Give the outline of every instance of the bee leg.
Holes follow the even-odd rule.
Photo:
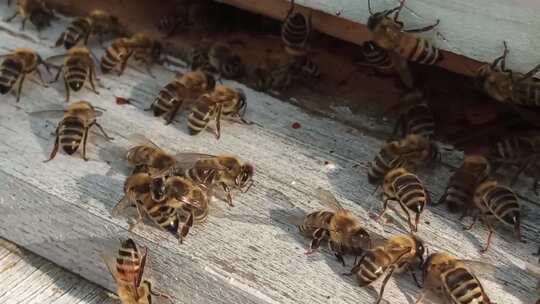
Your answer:
[[[357,264],[356,261],[353,267],[349,273],[342,273],[342,275],[347,276],[351,276],[359,272],[361,266],[364,259],[365,259],[366,255],[364,254],[363,253]]]
[[[165,120],[165,125],[168,125],[173,122],[174,119],[180,107],[180,103],[179,103],[175,105],[173,109],[171,109],[167,115],[168,115],[166,119]],[[150,109],[153,109],[152,105]]]
[[[473,218],[473,221],[470,226],[466,227],[463,227],[463,230],[471,230],[474,226],[476,223],[478,219],[478,217],[476,214]]]
[[[395,269],[395,267],[391,267],[389,272],[385,278],[384,279],[381,286],[377,300],[375,303],[378,304],[381,302],[382,298],[385,288],[385,286],[392,275]]]
[[[170,295],[160,292],[155,291],[150,288],[149,289],[150,294],[157,297],[161,297],[166,299],[170,301],[172,301],[172,297]]]
[[[19,11],[17,10],[12,16],[7,18],[6,20],[5,18],[5,22],[11,22],[18,14],[19,16]]]
[[[480,252],[483,253],[487,252],[488,248],[489,249],[493,233],[493,229],[492,229],[491,225],[487,224],[489,232],[486,244],[486,247],[481,250]]]
[[[417,277],[413,269],[412,269],[410,264],[407,264],[407,268],[411,275],[417,286],[417,287],[421,288],[423,287],[419,282]]]
[[[520,82],[528,79],[533,77],[534,76],[539,72],[540,72],[540,65],[537,65],[537,66],[528,72],[519,79],[518,80],[517,82]]]
[[[22,19],[21,30],[24,31],[25,29],[26,20],[27,22],[28,18],[25,17],[25,18]]]
[[[121,76],[124,72],[127,66],[128,61],[132,54],[133,54],[132,50],[131,52],[129,52],[125,59],[122,61],[120,69],[118,73],[118,76]]]
[[[404,30],[404,32],[411,33],[419,33],[429,31],[433,29],[439,25],[440,21],[439,19],[438,19],[435,24],[421,28],[416,29]]]
[[[58,151],[59,147],[59,136],[58,131],[59,133],[60,124],[56,127],[55,136],[56,136],[54,146],[48,159],[42,162],[44,162],[44,163],[48,162],[54,158]]]
[[[20,81],[18,85],[16,98],[16,102],[19,102],[20,100],[20,96],[22,89],[23,84],[26,77],[26,75],[24,72],[21,77]]]
[[[65,75],[64,76],[64,81],[66,93],[66,101],[64,102],[69,102],[70,96],[70,88],[68,84],[68,82]]]
[[[143,213],[139,204],[135,204],[135,205],[137,212],[138,216],[137,220],[133,223],[129,224],[128,229],[130,232],[135,228],[142,223],[143,219],[144,219],[143,214]]]
[[[93,126],[94,125],[98,127],[100,131],[108,141],[114,140],[114,138],[109,136],[108,135],[100,124],[95,121],[90,124],[89,128]]]
[[[339,248],[335,248],[336,244],[330,240],[329,242],[328,240],[328,246],[331,252],[333,252],[338,261],[344,266],[342,267],[346,267],[346,264],[341,252],[337,249]]]
[[[383,217],[387,210],[389,198],[385,198],[383,202],[383,211],[376,217],[375,221],[380,221]]]
[[[190,229],[193,225],[194,220],[194,216],[193,211],[190,211],[185,223],[182,226],[180,233],[179,241],[181,245],[183,243],[183,239],[188,235]]]
[[[215,136],[216,134],[216,139],[218,139],[219,141],[221,130],[221,121],[222,111],[222,107],[223,106],[219,105],[217,110],[216,121],[216,131]]]
[[[43,87],[48,88],[48,86],[43,79],[42,76],[41,72],[36,68],[35,72],[37,75],[40,83]]]
[[[413,225],[412,219],[410,215],[410,213],[407,208],[401,201],[402,200],[397,200],[399,205],[406,215],[411,231],[412,232],[416,232],[417,230],[417,226]],[[416,220],[419,221],[419,213],[417,213],[417,217]]]
[[[314,252],[319,247],[321,242],[327,235],[327,230],[322,228],[315,229],[312,235],[312,241],[310,245],[310,249],[306,252],[306,255],[308,255]]]
[[[92,90],[95,94],[99,95],[99,92],[96,90],[94,82],[94,79],[96,79],[95,69],[95,65],[93,64],[92,63],[90,69],[89,82]]]
[[[227,195],[227,202],[230,207],[234,207],[234,205],[232,201],[232,195],[230,187],[227,184],[223,183],[222,184],[223,189]]]
[[[84,161],[88,161],[89,160],[86,156],[86,149],[88,134],[89,128],[90,127],[86,128],[83,135],[82,152],[82,157]]]

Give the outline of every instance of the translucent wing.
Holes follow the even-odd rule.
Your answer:
[[[317,198],[325,205],[334,210],[345,210],[340,203],[330,191],[324,189],[319,187],[318,189],[317,187]]]
[[[291,215],[286,218],[287,223],[289,223],[293,225],[298,226],[303,225],[305,218],[305,216],[297,215]]]
[[[162,149],[160,147],[145,136],[143,134],[137,133],[133,133],[135,134],[130,135],[128,139],[129,145],[131,147],[137,146],[144,145],[152,146],[158,149]]]
[[[118,282],[118,275],[116,267],[116,256],[118,251],[117,250],[118,243],[116,241],[115,244],[111,244],[107,245],[105,250],[104,251],[100,253],[100,255],[105,265],[111,274],[111,275],[117,284]]]
[[[174,155],[176,162],[176,168],[187,169],[192,168],[195,163],[200,160],[205,159],[212,159],[218,156],[199,153],[188,153],[182,152]],[[202,169],[212,170],[210,169],[223,170],[227,168],[220,166],[213,162],[205,162],[205,166],[198,167]]]
[[[486,262],[476,261],[477,260],[460,259],[459,261],[463,263],[476,275],[480,277],[489,278],[495,278],[495,274],[499,269],[494,265]]]
[[[131,200],[127,197],[129,196],[124,196],[116,205],[112,210],[111,213],[113,216],[117,216],[121,214],[129,207],[133,205]]]
[[[45,110],[41,110],[28,113],[32,117],[34,117],[44,119],[61,119],[64,115],[66,113],[66,109],[62,107],[57,107],[59,108],[50,108]]]

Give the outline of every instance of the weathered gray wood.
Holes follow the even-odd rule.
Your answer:
[[[380,211],[380,204],[366,180],[366,162],[373,158],[381,142],[332,119],[311,116],[294,106],[236,84],[230,85],[244,89],[249,101],[247,118],[256,123],[250,126],[227,122],[222,125],[223,133],[219,143],[209,131],[195,138],[187,135],[185,113],[179,114],[179,122],[168,126],[140,109],[148,106],[156,92],[173,74],[156,67],[156,80],[128,68],[123,77],[101,76],[102,87],[99,97],[86,90],[72,95],[73,100],[86,99],[108,111],[99,120],[115,141],[109,144],[95,133],[91,134],[88,150],[90,162],[60,154],[53,162],[43,163],[52,148],[56,120],[29,116],[31,112],[64,105],[63,84],[59,83],[45,89],[31,82],[26,82],[20,104],[11,96],[2,96],[0,107],[0,207],[3,212],[0,222],[0,235],[94,282],[113,290],[113,281],[99,257],[101,251],[119,238],[131,236],[142,245],[149,247],[150,263],[157,288],[174,296],[179,303],[373,303],[376,289],[357,287],[355,281],[340,275],[347,270],[326,253],[304,256],[308,241],[298,236],[295,228],[286,222],[286,216],[299,210],[310,211],[322,208],[313,195],[317,186],[329,189],[364,220],[368,229],[386,235],[406,231],[402,220],[393,212],[388,213],[399,224],[382,226],[369,218],[372,213]],[[151,226],[144,226],[128,234],[126,218],[111,218],[110,210],[120,198],[125,174],[110,151],[112,145],[125,146],[127,137],[134,132],[143,133],[168,150],[234,154],[256,165],[256,183],[249,193],[236,195],[236,207],[230,209],[218,202],[222,214],[209,218],[208,222],[194,229],[182,247],[171,237]],[[495,264],[500,270],[495,281],[484,280],[486,289],[496,303],[531,303],[535,281],[518,270],[524,262],[534,260],[530,254],[537,247],[540,228],[538,203],[525,202],[524,235],[527,244],[517,243],[509,233],[496,233],[491,251],[481,257],[478,251],[488,232],[483,227],[464,233],[456,215],[448,215],[444,207],[430,208],[425,212],[420,233],[432,251],[444,249],[463,258],[478,259]],[[50,48],[60,30],[60,25],[42,34],[46,39],[40,41],[31,29],[15,37],[19,23],[0,25],[0,40],[5,50],[23,46],[35,48],[45,57],[62,51]],[[392,303],[409,303],[416,297],[418,290],[406,274],[390,281],[384,297]],[[421,174],[435,198],[441,194],[449,174],[447,167],[443,166]],[[113,96],[134,97],[145,104],[117,106]],[[292,122],[300,122],[301,129],[291,129]],[[538,199],[525,189],[523,195],[531,199]],[[93,48],[98,55],[103,51]]]
[[[78,276],[71,273],[36,255],[5,240],[0,239],[0,280],[2,283],[0,286],[0,302],[7,304],[21,303],[30,304],[39,304],[43,303],[58,304],[74,304],[78,303],[91,304],[114,303],[113,299],[107,295],[107,291],[89,282]]]

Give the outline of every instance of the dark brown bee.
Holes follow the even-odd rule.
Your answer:
[[[469,155],[465,157],[462,166],[456,170],[451,177],[446,188],[445,192],[438,202],[437,204],[446,203],[449,210],[454,213],[461,210],[463,213],[462,218],[468,213],[473,197],[474,192],[477,186],[489,176],[490,172],[490,165],[488,160],[484,156],[478,155]]]
[[[291,70],[292,63],[286,63],[275,63],[263,64],[259,66],[254,70],[254,74],[256,81],[255,85],[257,90],[265,92],[273,90],[279,90],[287,88],[292,82],[293,76]]]
[[[399,14],[404,6],[405,1],[401,1],[399,6],[389,10],[373,13],[371,9],[370,0],[368,0],[370,15],[367,24],[368,29],[373,33],[373,42],[382,48],[390,52],[393,52],[410,61],[431,65],[439,63],[443,58],[443,54],[426,39],[408,34],[423,32],[431,30],[439,24],[439,19],[436,24],[417,29],[404,30],[404,24],[398,20]],[[391,14],[395,14],[393,18],[390,17]]]
[[[49,73],[49,65],[45,62],[42,59],[34,50],[25,48],[20,48],[10,53],[1,57],[6,57],[0,65],[0,93],[4,95],[10,92],[14,89],[17,83],[16,101],[19,102],[23,84],[27,75],[31,73],[36,73],[41,84],[45,87],[48,87],[43,80],[38,65],[43,64]]]
[[[430,196],[422,182],[419,178],[402,167],[399,167],[388,172],[385,176],[383,183],[383,210],[376,220],[378,220],[383,217],[387,209],[388,201],[393,200],[397,201],[401,208],[406,214],[411,231],[416,232],[418,228],[420,217],[426,205],[430,203]],[[414,225],[411,216],[411,212],[415,214]]]
[[[429,290],[441,296],[451,304],[468,304],[472,303],[483,304],[492,304],[480,282],[476,276],[468,265],[469,261],[461,260],[454,257],[446,253],[439,252],[429,255],[423,267],[423,280],[424,284],[422,293],[415,303],[420,304]]]
[[[503,55],[495,59],[492,63],[481,66],[477,72],[476,81],[477,86],[494,99],[499,102],[506,103],[511,103],[528,106],[540,106],[540,79],[534,77],[540,70],[540,64],[525,74],[514,72],[506,68],[506,58],[508,54],[508,50],[506,42],[504,42],[504,51]]]
[[[362,44],[360,51],[363,58],[363,61],[356,63],[362,66],[366,66],[371,67],[380,75],[385,76],[394,74],[394,64],[389,54],[386,50],[381,48],[376,44],[372,41],[367,41]]]
[[[163,87],[149,109],[153,111],[154,116],[165,116],[165,123],[170,124],[184,101],[191,101],[196,100],[203,94],[213,89],[215,85],[215,80],[212,75],[199,71],[192,71],[175,77],[170,83]]]
[[[220,139],[221,125],[221,117],[235,117],[245,124],[250,124],[242,117],[244,117],[247,107],[246,97],[241,90],[235,90],[223,85],[218,85],[211,93],[203,95],[194,106],[188,117],[188,130],[191,135],[197,135],[208,127],[210,120],[215,120],[216,124],[216,130],[214,131],[217,139]]]
[[[435,132],[435,125],[433,113],[423,93],[419,90],[413,90],[404,95],[401,99],[400,104],[405,105],[404,109],[401,112],[394,129],[394,134],[398,134],[398,129],[402,130],[400,135],[405,136],[409,134],[416,134],[421,135],[430,140],[434,138]]]
[[[290,72],[294,78],[298,78],[304,81],[313,81],[319,79],[321,76],[321,72],[319,66],[314,62],[306,56],[297,56],[293,62],[290,67]]]
[[[190,66],[192,70],[197,70],[199,69],[211,73],[216,73],[223,77],[231,79],[241,77],[245,70],[245,67],[240,57],[232,52],[233,51],[228,44],[221,42],[216,42],[208,48],[201,47],[193,49],[190,54]]]
[[[79,17],[75,19],[70,23],[65,31],[60,36],[54,45],[57,47],[63,44],[66,49],[69,49],[80,43],[86,46],[90,37],[94,35],[97,35],[101,44],[103,43],[103,36],[106,34],[118,31],[120,26],[119,23],[118,18],[100,10],[95,10],[85,17]]]
[[[505,138],[499,141],[493,146],[491,148],[488,156],[493,165],[493,171],[495,172],[503,165],[518,166],[518,169],[510,181],[512,186],[517,180],[520,174],[530,166],[536,164],[540,161],[540,139],[537,137],[508,137],[510,138]]]
[[[386,274],[384,279],[376,303],[381,303],[386,284],[395,272],[402,272],[404,269],[410,271],[417,285],[419,284],[415,275],[411,267],[417,264],[422,265],[425,248],[421,239],[413,235],[396,235],[387,240],[383,245],[367,251],[360,259],[347,275],[356,275],[360,287],[368,286],[374,282],[384,274]]]
[[[493,232],[493,226],[497,221],[506,226],[514,228],[515,232],[516,238],[521,241],[520,223],[520,205],[517,196],[513,190],[506,186],[500,184],[496,181],[485,181],[476,187],[474,195],[474,201],[477,211],[470,226],[464,229],[468,230],[472,229],[479,218],[486,224],[489,230],[488,238],[486,243],[486,247],[481,250],[482,254],[489,249]]]
[[[22,30],[24,30],[26,21],[29,20],[35,26],[38,31],[40,31],[44,28],[48,27],[55,16],[51,9],[48,8],[43,0],[17,0],[17,10],[14,15],[5,20],[9,22],[14,19],[17,15],[21,15],[22,19]]]
[[[94,80],[97,80],[95,68],[95,65],[91,57],[89,49],[85,47],[76,47],[71,49],[64,55],[54,56],[46,60],[49,60],[55,57],[65,57],[64,62],[58,69],[58,71],[53,81],[56,82],[62,73],[66,92],[66,102],[69,102],[70,98],[70,90],[77,92],[84,86],[87,81],[89,82],[92,90],[95,94],[99,94],[95,87]]]
[[[63,151],[69,155],[71,155],[76,152],[82,143],[82,157],[85,161],[89,160],[86,156],[86,145],[88,137],[88,132],[92,126],[96,125],[108,141],[113,139],[107,135],[101,126],[95,119],[103,114],[98,111],[87,101],[79,101],[69,105],[65,111],[64,117],[59,123],[54,135],[56,136],[54,147],[48,159],[43,162],[47,162],[53,159],[56,155],[60,146]]]
[[[161,43],[152,39],[146,33],[138,33],[129,38],[120,38],[115,40],[107,49],[101,60],[101,69],[103,73],[107,73],[113,70],[118,70],[118,75],[121,76],[126,67],[128,60],[132,57],[137,61],[144,64],[149,74],[152,75],[150,68],[153,64],[159,61],[162,53],[162,47]]]
[[[102,256],[109,271],[116,282],[118,296],[122,304],[152,304],[152,296],[162,297],[171,301],[171,297],[165,294],[153,291],[151,282],[143,279],[143,273],[146,265],[147,249],[141,250],[132,239],[128,239],[122,242],[114,262],[107,256]]]
[[[286,52],[295,56],[302,56],[306,54],[307,45],[311,32],[312,23],[311,22],[311,12],[309,17],[307,17],[299,11],[294,10],[295,7],[294,0],[291,1],[291,6],[286,16],[282,26],[281,34],[282,40],[285,45]]]

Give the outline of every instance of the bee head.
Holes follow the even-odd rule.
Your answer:
[[[242,165],[240,174],[237,177],[235,183],[242,189],[246,189],[242,191],[247,191],[251,186],[253,184],[253,180],[254,168],[251,164],[246,164]]]

